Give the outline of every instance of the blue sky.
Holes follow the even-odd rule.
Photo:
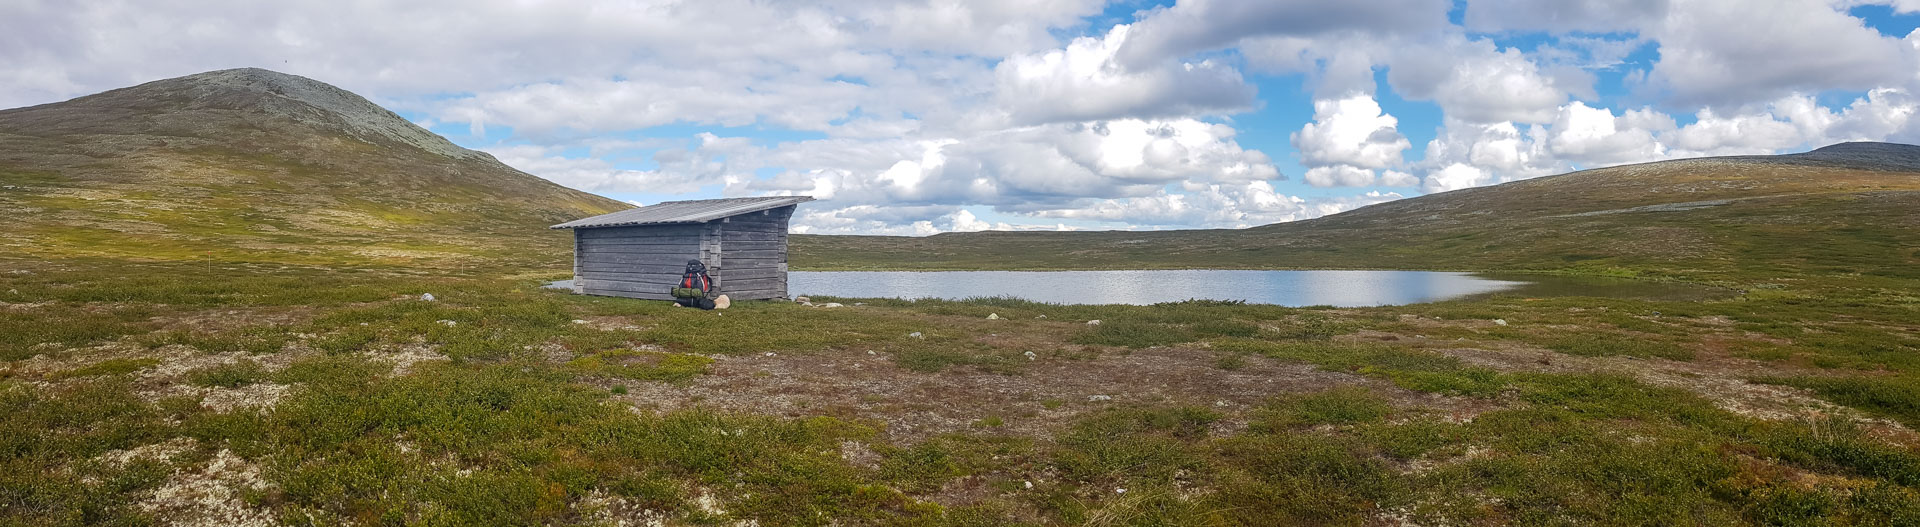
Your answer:
[[[0,31],[18,36],[0,54],[11,76],[0,79],[0,107],[44,103],[149,80],[229,67],[256,66],[312,77],[365,95],[463,146],[488,151],[508,164],[565,185],[637,203],[739,195],[806,194],[821,198],[795,220],[802,232],[922,235],[956,230],[1233,228],[1306,219],[1389,200],[1605,166],[1693,156],[1790,152],[1851,140],[1920,141],[1920,0],[1598,0],[1144,1],[1062,0],[553,1],[287,2],[233,4],[161,0],[135,6],[26,0],[1,7]]]

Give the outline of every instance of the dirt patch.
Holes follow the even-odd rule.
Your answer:
[[[1225,414],[1223,434],[1244,426],[1246,411],[1275,395],[1319,391],[1341,385],[1362,384],[1409,404],[1427,405],[1437,396],[1408,392],[1379,380],[1256,358],[1248,360],[1243,368],[1231,371],[1218,369],[1213,352],[1181,348],[1152,348],[1124,353],[1109,353],[1088,360],[1048,359],[1028,364],[1016,374],[991,373],[956,365],[935,373],[919,373],[897,366],[889,355],[850,350],[800,355],[717,357],[707,374],[682,384],[640,383],[619,398],[640,408],[664,411],[695,407],[792,417],[823,415],[875,420],[884,424],[887,440],[911,443],[937,434],[966,431],[1048,438],[1081,414],[1108,407],[1132,404],[1173,404],[1211,407]]]

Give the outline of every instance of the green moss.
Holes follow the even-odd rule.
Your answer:
[[[682,381],[704,374],[713,360],[704,356],[631,350],[610,350],[573,359],[568,365],[584,373],[639,380]]]

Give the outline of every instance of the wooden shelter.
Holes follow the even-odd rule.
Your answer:
[[[670,290],[676,287],[689,259],[703,261],[719,292],[737,300],[786,298],[788,223],[797,205],[814,199],[805,195],[664,202],[555,225],[553,229],[573,229],[575,241],[575,277],[573,286],[576,293],[646,299],[671,300]]]

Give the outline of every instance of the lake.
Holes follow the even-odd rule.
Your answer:
[[[1358,307],[1422,303],[1501,293],[1531,296],[1591,296],[1669,300],[1697,300],[1731,293],[1697,286],[1614,279],[1536,275],[1500,275],[1454,272],[1332,270],[1131,270],[1127,271],[960,271],[926,272],[887,271],[813,272],[794,271],[789,274],[789,293],[795,296],[829,296],[849,298],[957,299],[1004,296],[1040,302],[1070,304],[1149,304],[1193,299],[1232,300],[1274,305]]]

